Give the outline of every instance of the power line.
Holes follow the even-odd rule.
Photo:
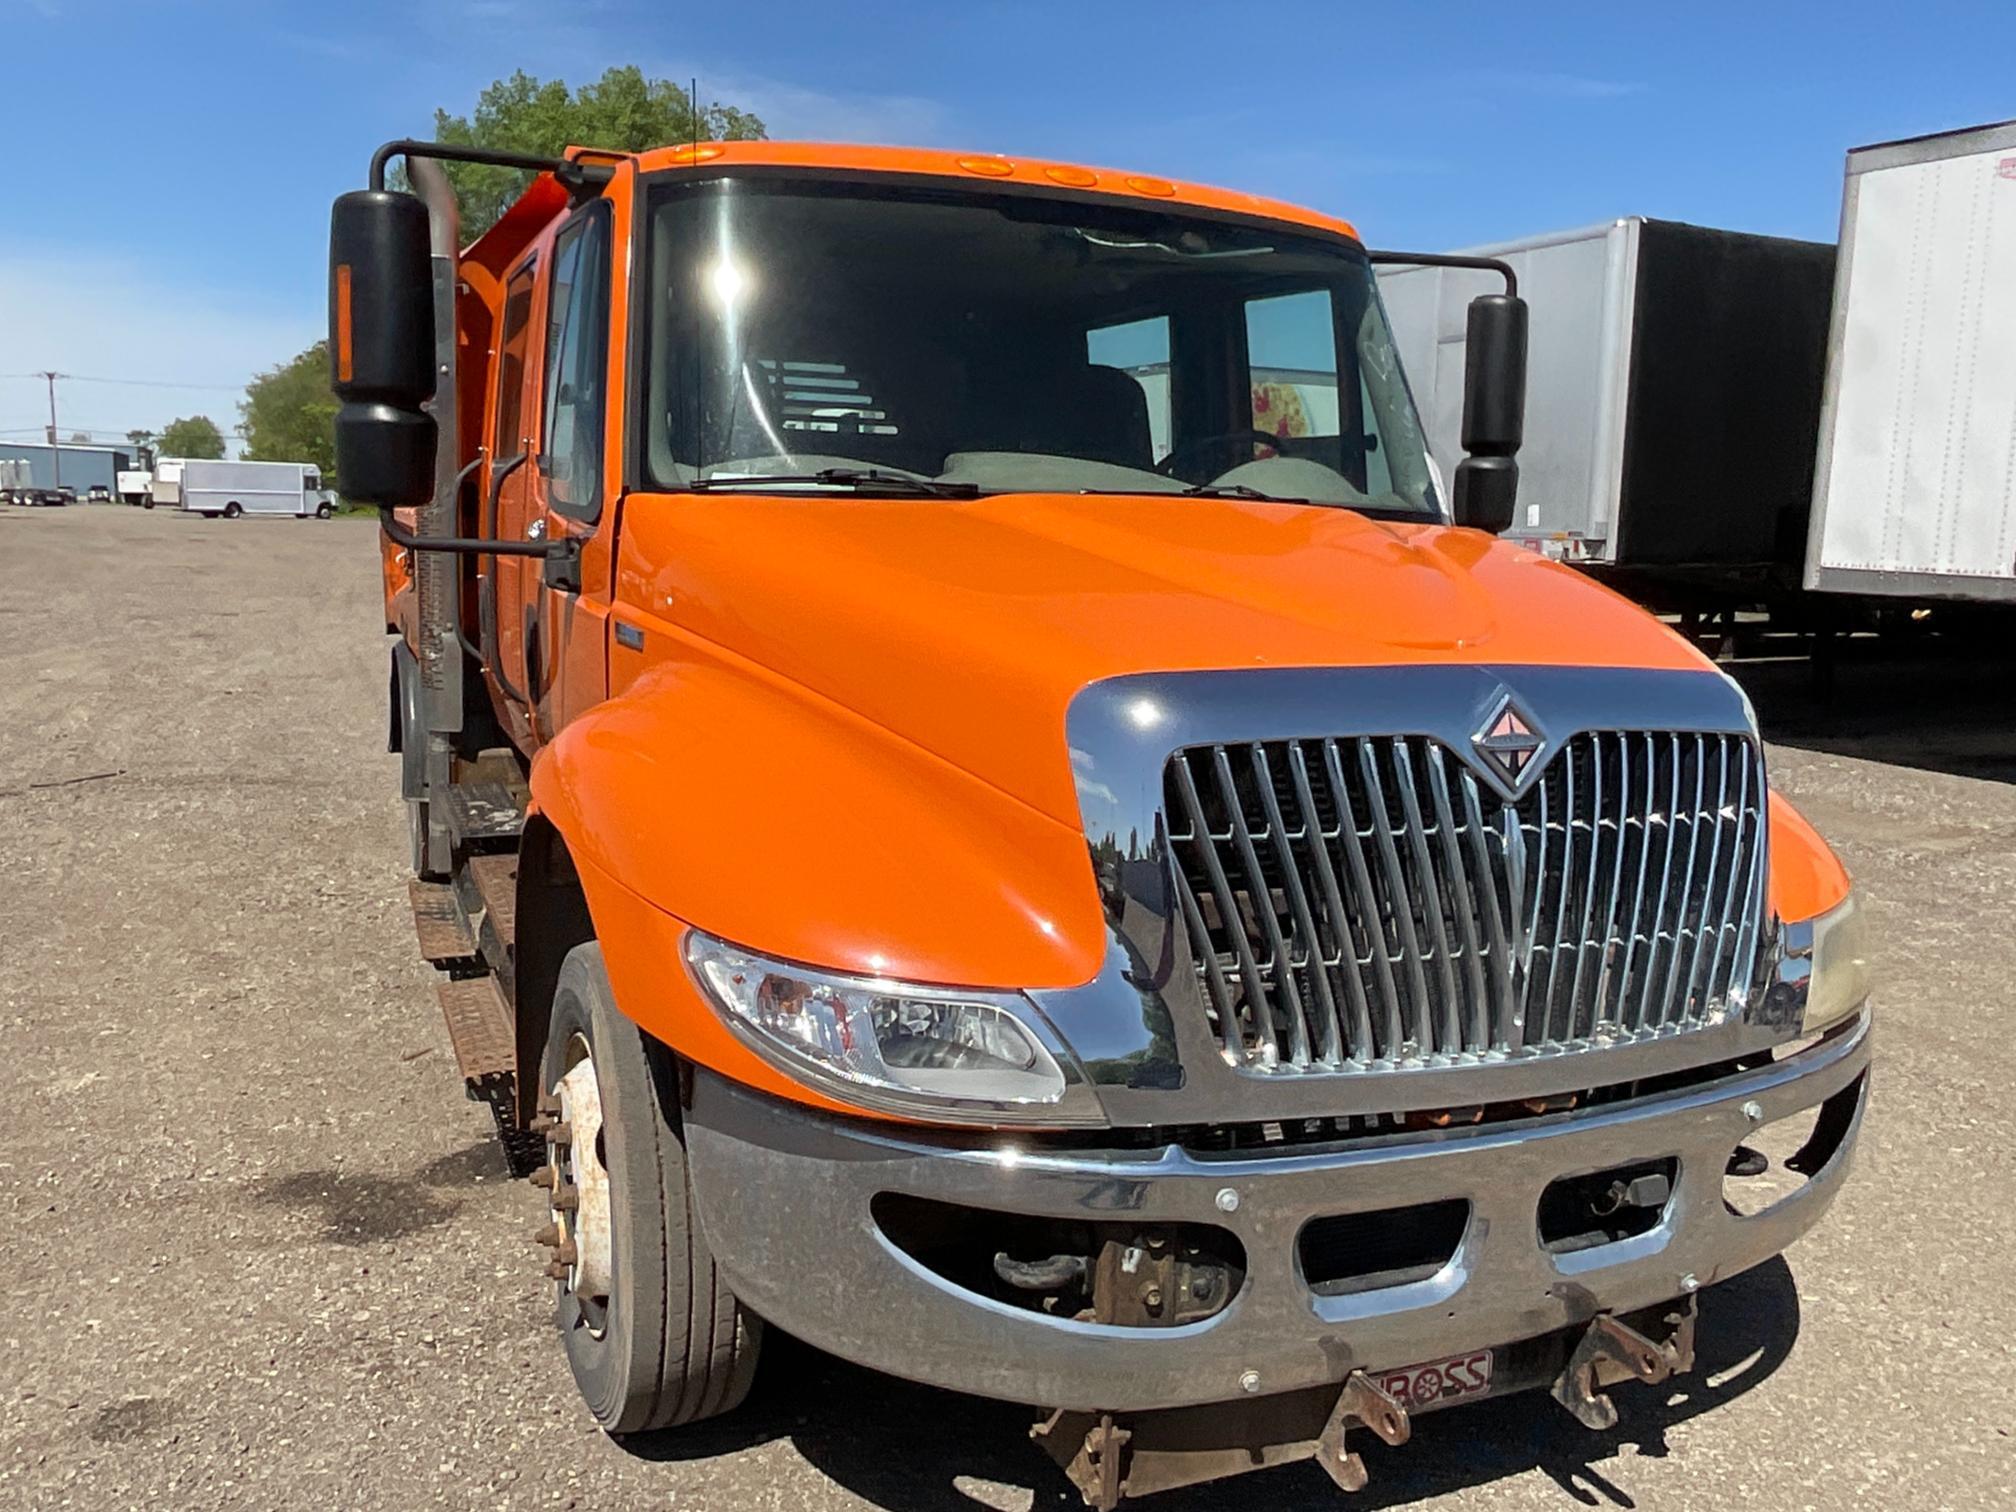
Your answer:
[[[127,379],[68,374],[57,374],[65,381],[94,383],[124,386],[169,389],[197,389],[223,392],[242,393],[248,385],[223,385],[211,383]],[[48,376],[44,372],[0,374],[4,377],[43,379]]]

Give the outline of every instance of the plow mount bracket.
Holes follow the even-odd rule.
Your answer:
[[[1693,1369],[1696,1304],[1691,1296],[1665,1319],[1671,1330],[1663,1342],[1650,1338],[1607,1314],[1594,1318],[1573,1350],[1565,1367],[1550,1389],[1553,1397],[1587,1428],[1600,1432],[1616,1426],[1618,1411],[1606,1392],[1607,1387],[1632,1379],[1653,1385]]]

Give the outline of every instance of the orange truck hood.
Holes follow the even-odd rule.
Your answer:
[[[1708,670],[1707,661],[1646,613],[1578,573],[1474,530],[1378,522],[1343,509],[1224,499],[1018,494],[969,501],[713,495],[630,495],[621,522],[618,613],[702,639],[881,726],[1074,829],[1081,824],[1065,738],[1067,707],[1081,688],[1126,673],[1268,666],[1359,666],[1466,662]]]

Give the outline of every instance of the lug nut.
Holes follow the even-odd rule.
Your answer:
[[[571,1266],[578,1260],[578,1248],[572,1240],[563,1240],[555,1248],[556,1261],[563,1266]]]
[[[533,1242],[538,1245],[548,1247],[556,1246],[560,1241],[560,1233],[557,1225],[549,1223],[541,1229],[537,1231],[533,1237]]]
[[[572,1132],[571,1125],[562,1121],[555,1120],[550,1122],[543,1131],[545,1138],[549,1144],[563,1145],[572,1143]]]
[[[575,1187],[563,1183],[555,1186],[548,1203],[553,1210],[563,1212],[577,1210],[579,1203],[579,1194]]]
[[[536,1187],[545,1188],[551,1188],[555,1186],[556,1174],[553,1168],[549,1166],[544,1166],[533,1172],[529,1178],[530,1182]]]
[[[568,1273],[568,1268],[565,1264],[557,1263],[550,1263],[544,1270],[548,1277],[557,1281],[564,1281]]]
[[[544,1114],[555,1114],[559,1111],[560,1105],[557,1095],[550,1092],[541,1094],[536,1103],[537,1111]]]

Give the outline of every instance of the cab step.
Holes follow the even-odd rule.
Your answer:
[[[515,853],[472,856],[459,868],[453,885],[461,915],[468,921],[480,960],[499,978],[506,1001],[513,1000],[515,989],[515,912],[518,859]]]
[[[524,808],[518,794],[505,783],[494,781],[454,783],[445,790],[444,818],[457,853],[504,848],[515,849],[524,824]]]
[[[476,942],[459,906],[452,886],[414,878],[409,881],[409,893],[419,945],[423,957],[438,968],[447,969],[472,963],[477,954]]]
[[[514,1027],[510,1011],[493,975],[444,979],[437,987],[441,1006],[468,1098],[488,1105],[510,1172],[518,1177],[529,1173],[547,1158],[544,1138],[521,1125],[517,1108]]]

